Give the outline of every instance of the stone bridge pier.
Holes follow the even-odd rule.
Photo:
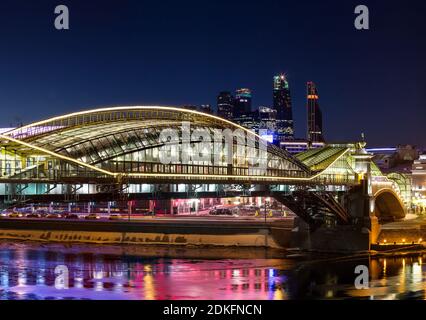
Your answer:
[[[295,222],[294,237],[294,246],[305,250],[309,250],[321,252],[348,252],[369,251],[372,243],[376,243],[380,233],[380,227],[379,220],[374,211],[374,198],[367,194],[368,186],[368,179],[362,179],[360,185],[354,188],[346,195],[344,200],[347,211],[352,219],[349,224],[324,224],[318,227],[314,227],[308,224],[298,217]]]
[[[380,223],[388,220],[392,220],[404,218],[406,213],[405,207],[397,193],[392,187],[378,183],[372,179],[371,170],[371,160],[372,156],[365,151],[364,146],[360,144],[359,148],[356,153],[352,154],[355,160],[355,170],[358,176],[359,184],[351,188],[343,198],[342,204],[350,218],[350,222],[346,224],[329,224],[325,223],[317,227],[311,225],[299,218],[296,219],[294,233],[294,245],[303,249],[316,251],[339,252],[347,252],[368,251],[371,249],[371,245],[377,243],[380,233]]]

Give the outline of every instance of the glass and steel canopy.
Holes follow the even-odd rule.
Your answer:
[[[212,115],[190,110],[171,107],[134,106],[96,109],[60,116],[37,122],[6,132],[0,136],[3,153],[20,160],[21,165],[14,165],[15,170],[9,170],[8,177],[13,177],[15,171],[20,174],[24,172],[30,176],[34,175],[33,169],[37,167],[37,175],[44,171],[55,171],[56,176],[64,177],[70,174],[77,177],[81,173],[101,176],[156,177],[175,178],[180,175],[186,178],[198,176],[204,179],[213,178],[248,181],[271,178],[275,180],[300,179],[308,179],[312,176],[311,169],[285,151],[271,145],[266,145],[264,161],[266,172],[250,168],[250,163],[255,168],[262,160],[260,146],[267,143],[254,133],[230,121]],[[207,146],[211,153],[211,159],[193,159],[185,163],[177,161],[165,164],[160,161],[159,153],[165,143],[160,139],[161,131],[173,129],[178,133],[180,139],[176,141],[176,152],[186,152],[183,145],[188,145],[193,149],[200,151],[197,145]],[[232,139],[233,159],[225,161],[222,148],[216,149],[213,141],[209,144],[193,135],[198,130],[203,130],[213,136],[216,130],[228,130],[235,131],[239,130],[247,136],[247,140]],[[190,124],[190,140],[183,138],[183,123]],[[250,146],[247,142],[249,137],[255,142]]]

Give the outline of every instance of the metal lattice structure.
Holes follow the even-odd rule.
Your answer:
[[[333,166],[349,149],[345,148],[336,156],[321,153],[327,161],[326,165],[312,166],[301,159],[295,158],[285,151],[269,144],[266,149],[266,170],[262,171],[250,167],[249,162],[259,164],[260,143],[265,143],[258,135],[230,121],[212,115],[190,110],[171,107],[142,106],[104,108],[73,113],[37,122],[12,130],[0,135],[3,159],[1,163],[1,174],[0,181],[49,182],[73,182],[86,183],[121,179],[141,183],[168,181],[183,183],[187,182],[248,183],[314,183],[347,184],[356,183],[352,175],[340,176],[333,173],[326,174],[325,171]],[[231,164],[223,162],[214,164],[210,161],[199,161],[162,163],[159,158],[159,149],[165,144],[160,139],[161,132],[166,129],[175,131],[183,138],[183,123],[189,123],[191,135],[199,129],[207,130],[213,135],[216,130],[239,130],[256,142],[251,148],[246,146],[244,154],[235,158]],[[186,143],[192,146],[200,144],[203,140],[182,138],[176,142],[177,149]],[[233,142],[234,151],[243,144],[236,139]]]

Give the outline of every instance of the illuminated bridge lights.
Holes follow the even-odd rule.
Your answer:
[[[326,175],[324,171],[338,160],[338,156],[321,169],[312,171],[302,162],[280,149],[270,145],[268,147],[268,161],[270,166],[264,174],[256,174],[256,170],[250,171],[243,167],[233,166],[230,172],[228,167],[192,164],[185,166],[173,164],[160,172],[161,164],[156,165],[153,156],[161,145],[158,140],[158,133],[153,129],[159,126],[172,126],[178,120],[189,120],[196,125],[208,125],[218,128],[242,129],[249,134],[261,138],[254,133],[225,119],[191,110],[167,107],[136,106],[138,107],[124,107],[104,108],[74,113],[41,121],[8,131],[0,135],[5,150],[12,143],[18,157],[25,163],[29,160],[27,154],[36,152],[46,157],[45,165],[37,168],[35,176],[24,167],[19,169],[14,178],[22,177],[22,172],[26,172],[26,178],[36,180],[46,178],[52,174],[58,178],[74,177],[85,179],[88,175],[92,177],[135,178],[181,179],[186,180],[197,179],[206,180],[211,179],[241,181],[289,182],[294,181],[307,182],[319,179],[328,180],[332,183],[351,183],[337,176],[333,180],[332,175]],[[59,164],[52,167],[50,158],[60,160]],[[350,149],[344,149],[341,155],[345,154]],[[135,125],[139,126],[140,130],[134,131]],[[125,125],[130,121],[134,121],[131,126]],[[183,168],[190,168],[185,172],[180,172]],[[13,175],[9,175],[8,179],[13,179]]]
[[[143,106],[103,108],[73,113],[40,121],[7,131],[0,134],[0,194],[8,194],[12,197],[23,190],[19,185],[38,184],[45,184],[44,193],[54,189],[49,184],[66,186],[83,185],[87,186],[137,184],[214,184],[275,185],[348,186],[359,184],[359,173],[356,169],[354,156],[357,152],[358,144],[334,144],[311,150],[292,156],[286,151],[270,144],[266,145],[265,170],[249,166],[250,157],[255,159],[260,153],[260,142],[262,138],[255,133],[226,119],[192,110],[172,107]],[[242,130],[247,136],[257,138],[254,145],[243,144],[234,136],[231,141],[231,149],[233,157],[228,158],[229,163],[221,160],[220,165],[212,161],[190,159],[188,163],[162,163],[159,154],[165,144],[160,138],[162,130],[166,128],[175,130],[180,134],[175,142],[177,152],[182,152],[183,145],[198,146],[202,140],[182,137],[183,123],[190,123],[190,135],[196,130],[203,129],[210,133],[216,130]],[[372,175],[386,181],[390,181],[375,167]],[[212,158],[225,156],[223,150],[213,148]],[[6,184],[13,184],[17,186],[15,191],[6,191]],[[242,154],[237,151],[242,147]]]

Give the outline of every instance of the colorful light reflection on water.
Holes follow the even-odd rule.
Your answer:
[[[54,252],[48,248],[39,249],[34,245],[19,244],[0,249],[0,299],[148,299],[285,299],[285,291],[282,286],[286,281],[286,276],[271,267],[279,267],[283,260],[267,259],[215,259],[209,260],[161,258],[153,258],[95,253],[84,253],[68,252],[66,248]],[[55,289],[55,268],[59,265],[66,265],[69,271],[69,289]]]
[[[218,258],[218,252],[207,258],[210,248],[193,253],[190,249],[180,249],[171,255],[164,248],[152,250],[149,254],[136,250],[124,251],[118,247],[111,248],[100,246],[75,246],[47,245],[24,243],[0,243],[0,299],[18,300],[23,299],[112,299],[116,300],[191,299],[223,300],[246,299],[276,300],[295,299],[338,299],[345,298],[368,299],[426,299],[426,272],[423,254],[402,257],[376,258],[314,261],[313,257],[301,260],[277,258],[266,255],[249,253],[247,259],[242,258],[240,254],[235,257]],[[365,290],[356,290],[354,286],[354,268],[360,264],[368,265],[370,273],[370,288]],[[66,265],[69,271],[69,289],[55,288],[55,268],[59,265]]]

